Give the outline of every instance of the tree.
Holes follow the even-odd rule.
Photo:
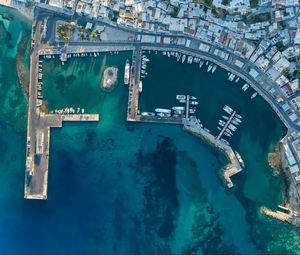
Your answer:
[[[170,14],[171,17],[176,18],[179,12],[179,8],[175,6],[172,6],[172,10]]]
[[[290,77],[290,68],[288,67],[283,70],[283,75],[287,77],[287,78]]]

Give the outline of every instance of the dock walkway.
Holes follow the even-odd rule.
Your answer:
[[[236,113],[236,111],[234,111],[231,115],[229,119],[227,121],[217,137],[218,141],[224,133],[227,128],[231,122],[234,117]]]

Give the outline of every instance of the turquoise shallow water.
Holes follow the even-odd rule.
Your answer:
[[[167,125],[152,125],[126,122],[127,87],[122,84],[122,73],[125,62],[131,53],[87,59],[72,59],[62,68],[55,59],[44,64],[44,96],[48,98],[50,109],[69,107],[83,107],[89,112],[99,112],[102,118],[99,123],[69,123],[61,129],[53,129],[51,133],[49,180],[49,199],[45,201],[24,201],[23,196],[25,133],[16,133],[14,115],[8,114],[15,108],[6,104],[0,118],[10,120],[1,122],[0,137],[0,181],[0,253],[95,254],[270,254],[298,254],[300,249],[299,236],[291,226],[261,216],[257,209],[263,205],[273,207],[279,203],[284,186],[282,176],[274,177],[266,162],[267,153],[284,133],[284,128],[269,107],[259,97],[250,102],[249,93],[245,94],[240,91],[240,85],[227,83],[225,72],[218,69],[214,76],[198,70],[197,66],[181,65],[169,58],[152,54],[148,69],[149,75],[143,83],[141,107],[147,109],[154,107],[168,107],[175,94],[188,92],[199,97],[199,115],[204,125],[213,131],[224,102],[235,108],[244,116],[244,122],[231,142],[241,153],[246,163],[246,170],[234,178],[236,187],[230,191],[225,187],[218,173],[226,161],[223,156],[191,135],[182,131],[180,127]],[[110,93],[102,92],[99,85],[101,69],[106,63],[120,66],[120,85]],[[26,110],[26,104],[16,76],[14,76],[15,95],[8,89],[0,95],[3,102],[13,96],[17,108]],[[2,56],[10,53],[1,51],[1,63],[8,60]],[[23,24],[13,12],[15,19],[12,23]],[[4,75],[1,79],[7,83],[11,76]],[[25,113],[20,111],[17,116],[21,117]],[[13,57],[11,71],[15,62]]]

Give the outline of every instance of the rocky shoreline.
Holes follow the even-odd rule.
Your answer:
[[[299,200],[300,194],[299,195],[298,192],[296,185],[295,187],[296,183],[292,179],[292,177],[289,171],[287,159],[286,161],[283,150],[281,150],[282,166],[281,164],[284,173],[285,183],[286,188],[284,194],[284,203],[295,212],[295,215],[291,218],[290,223],[298,228],[300,228],[300,208],[299,203],[300,205],[300,198]]]
[[[285,189],[282,195],[283,197],[282,205],[278,205],[278,208],[280,209],[284,208],[284,211],[280,210],[275,210],[275,211],[262,207],[263,209],[260,210],[261,213],[281,221],[287,222],[292,225],[299,229],[300,227],[300,201],[298,192],[296,187],[296,183],[292,179],[292,177],[289,171],[288,164],[287,160],[286,160],[282,146],[282,141],[280,140],[275,146],[274,151],[268,154],[268,160],[269,164],[273,170],[274,176],[278,176],[283,173],[285,185]]]
[[[269,153],[268,156],[268,162],[269,164],[272,168],[274,172],[272,173],[276,176],[280,175],[280,174],[282,170],[282,158],[280,144],[280,140],[275,146],[274,151]]]
[[[29,71],[30,73],[29,65],[28,67],[25,63],[25,59],[27,55],[28,45],[30,37],[28,36],[22,38],[18,46],[16,61],[17,71],[19,79],[21,85],[26,98],[27,100],[29,96]]]

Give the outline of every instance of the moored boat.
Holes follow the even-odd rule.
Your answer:
[[[242,90],[245,91],[249,88],[249,86],[246,82],[242,87]]]
[[[257,96],[257,92],[256,92],[252,94],[251,99],[253,99]]]
[[[124,73],[124,83],[125,85],[129,84],[130,72],[130,64],[128,58],[126,61]]]
[[[212,73],[214,73],[217,68],[217,65],[214,65],[212,69]]]
[[[182,100],[183,98],[183,100],[187,98],[186,97],[185,95],[176,95],[176,99],[178,100]]]
[[[160,113],[171,113],[171,110],[169,109],[160,108],[156,108],[155,111],[155,112]]]
[[[231,114],[233,111],[233,109],[226,105],[223,107],[223,110],[229,114]]]
[[[155,116],[155,113],[151,112],[142,112],[141,115],[144,116]]]

